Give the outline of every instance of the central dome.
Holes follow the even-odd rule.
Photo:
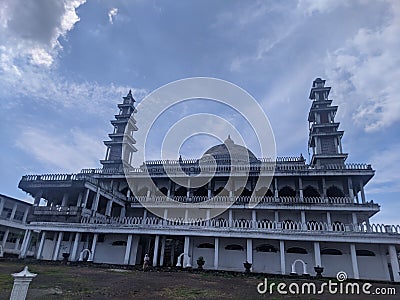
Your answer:
[[[203,155],[201,159],[202,161],[206,161],[210,160],[210,155],[220,164],[224,162],[245,163],[255,163],[259,161],[251,151],[245,147],[240,145],[235,144],[233,140],[228,136],[224,143],[212,147],[206,151]]]

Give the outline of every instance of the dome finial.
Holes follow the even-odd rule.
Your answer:
[[[234,144],[234,142],[231,138],[229,133],[228,136],[226,140],[223,142],[226,144]]]

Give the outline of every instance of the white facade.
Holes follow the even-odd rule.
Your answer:
[[[342,152],[341,138],[344,132],[338,130],[339,123],[333,122],[336,109],[327,98],[330,88],[324,86],[324,81],[316,79],[310,94],[312,102],[309,116],[310,128],[309,146],[313,149],[313,159],[308,165],[302,156],[275,159],[276,166],[272,169],[270,160],[256,158],[242,146],[234,144],[231,138],[207,151],[206,155],[213,155],[217,162],[216,174],[201,188],[187,188],[174,183],[173,177],[182,175],[167,175],[166,169],[175,170],[182,167],[189,179],[198,173],[198,160],[158,161],[145,162],[140,168],[128,168],[123,158],[116,155],[123,145],[123,130],[117,126],[130,126],[130,133],[138,129],[127,120],[135,112],[134,99],[129,94],[119,106],[120,113],[112,123],[116,128],[107,144],[108,150],[103,169],[87,169],[75,174],[28,175],[21,179],[20,188],[35,197],[35,202],[24,228],[26,232],[20,253],[22,258],[30,254],[26,250],[34,246],[36,259],[61,260],[67,252],[71,261],[85,259],[98,263],[134,265],[141,264],[146,253],[150,255],[153,266],[197,266],[196,259],[201,256],[205,259],[205,269],[244,271],[243,262],[251,263],[253,272],[277,274],[291,274],[293,262],[300,259],[306,263],[307,274],[315,275],[314,266],[324,266],[323,275],[334,277],[338,271],[344,271],[352,278],[399,281],[400,226],[370,224],[369,219],[380,210],[379,205],[367,199],[363,188],[374,175],[372,166],[364,164],[344,164],[347,155]],[[227,144],[239,156],[243,154],[250,156],[250,164],[244,165],[240,160],[226,159]],[[230,207],[218,216],[210,218],[211,209]],[[192,215],[190,204],[199,204],[196,217]],[[294,266],[296,273],[303,274],[303,266],[299,263]],[[268,177],[273,177],[271,184],[256,185],[257,180],[268,182]],[[128,185],[123,169],[128,172],[132,184]],[[156,188],[148,184],[148,177],[153,178]],[[167,199],[175,199],[180,205],[171,204]],[[47,201],[46,206],[40,206],[41,198]],[[254,207],[249,204],[254,200],[260,203]],[[243,182],[243,176],[250,171],[250,175]],[[130,155],[137,150],[130,146]],[[157,209],[158,215],[153,214],[151,208]],[[213,198],[213,204],[203,201]],[[211,172],[205,165],[202,171]]]

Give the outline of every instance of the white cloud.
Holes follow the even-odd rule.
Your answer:
[[[113,19],[118,13],[118,8],[113,8],[108,12],[108,16],[110,24],[113,24],[113,20],[115,19]]]
[[[400,3],[395,1],[388,1],[390,14],[386,17],[386,22],[377,28],[371,29],[361,28],[352,39],[348,40],[344,46],[330,54],[327,63],[327,75],[335,84],[338,91],[337,98],[340,102],[345,102],[353,113],[351,117],[356,124],[363,127],[368,132],[379,131],[390,126],[400,120],[400,103],[397,99],[400,92],[400,88],[398,84],[400,80],[400,58],[398,54],[400,50],[400,41],[398,37],[400,33]]]
[[[398,171],[398,167],[400,164],[400,144],[395,144],[388,149],[374,154],[370,159],[373,166],[380,167],[371,183],[368,186],[368,192],[372,194],[379,194],[385,192],[400,192],[400,174]]]
[[[350,1],[342,0],[299,0],[298,3],[297,8],[307,15],[311,15],[315,13],[327,13],[342,5],[348,5]]]
[[[61,48],[59,41],[59,37],[65,37],[68,31],[70,31],[79,20],[76,10],[80,5],[84,4],[86,0],[47,1],[41,0],[33,1],[13,0],[0,2],[0,33],[2,37],[0,44],[1,56],[4,52],[8,57],[9,65],[16,65],[18,60],[23,60],[27,57],[30,58],[30,63],[34,65],[38,65],[50,67]]]
[[[59,172],[78,172],[80,167],[97,165],[100,158],[104,156],[105,149],[101,142],[101,138],[92,135],[74,128],[70,130],[67,134],[59,135],[55,133],[50,133],[48,129],[30,128],[24,128],[21,132],[21,137],[16,141],[16,146],[31,155],[40,162]]]

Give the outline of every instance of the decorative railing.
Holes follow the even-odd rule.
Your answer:
[[[199,166],[181,166],[173,161],[164,161],[169,163],[165,165],[160,165],[160,161],[146,162],[147,166],[143,166],[139,168],[125,168],[124,170],[120,168],[108,168],[86,169],[82,169],[80,173],[76,174],[54,174],[32,175],[26,175],[22,177],[21,181],[34,181],[38,180],[47,181],[61,181],[89,179],[96,180],[90,176],[95,175],[127,174],[132,175],[138,174],[147,175],[154,175],[158,174],[164,176],[166,171],[170,174],[181,174],[182,168],[187,173],[199,173],[201,171],[205,173],[229,173],[233,174],[237,173],[272,172],[287,172],[314,170],[373,170],[370,164],[353,163],[347,164],[330,164],[318,167],[305,164],[298,160],[299,158],[293,158],[282,158],[282,160],[277,160],[276,164],[268,159],[264,159],[260,165],[220,165],[216,166],[212,165],[207,166],[206,164]]]
[[[35,206],[31,208],[32,210],[32,214],[36,216],[39,215],[65,215],[74,216],[81,215],[83,216],[92,214],[90,213],[92,212],[88,209],[75,206],[68,207],[62,206],[57,206],[59,205],[55,206]]]
[[[212,203],[219,203],[224,204],[228,203],[236,205],[242,205],[250,203],[258,203],[262,205],[264,203],[288,203],[311,204],[355,204],[351,197],[306,197],[302,198],[298,197],[280,197],[276,198],[272,196],[216,196],[212,198]],[[172,200],[183,203],[201,203],[210,199],[206,196],[193,196],[189,197],[183,196],[173,196],[169,197],[160,195],[158,196],[132,196],[127,200],[132,203],[159,203],[166,202],[171,203]],[[377,205],[373,203],[362,204],[365,205]]]
[[[267,230],[276,231],[288,231],[337,232],[379,233],[388,234],[400,234],[400,225],[368,224],[352,224],[334,223],[330,224],[325,222],[308,222],[306,223],[290,221],[283,221],[281,222],[265,220],[248,220],[244,219],[234,220],[228,220],[223,218],[206,220],[202,219],[192,219],[176,218],[166,219],[155,217],[108,217],[100,216],[98,217],[81,217],[81,223],[86,224],[112,224],[123,227],[128,226],[145,226],[166,227],[207,228],[217,228],[239,230],[252,230],[263,231]]]

